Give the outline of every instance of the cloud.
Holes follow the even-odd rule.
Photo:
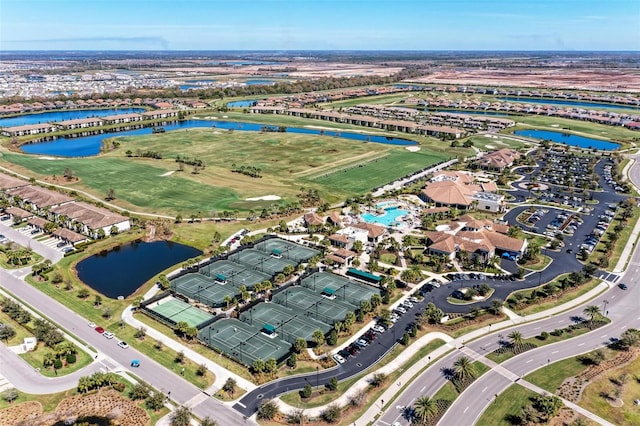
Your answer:
[[[169,42],[163,37],[81,37],[77,38],[61,38],[41,39],[19,40],[5,40],[6,43],[19,43],[23,44],[44,43],[94,43],[99,42],[116,43],[122,45],[124,47],[133,45],[138,47],[142,44],[158,46],[165,50],[169,50]]]

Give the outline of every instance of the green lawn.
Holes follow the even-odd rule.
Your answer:
[[[554,363],[550,365],[537,370],[525,377],[526,380],[550,392],[555,393],[565,379],[570,377],[574,377],[587,368],[587,366],[578,360],[578,357],[572,357]]]
[[[469,138],[473,143],[474,146],[483,150],[490,151],[496,149],[507,148],[518,149],[526,145],[521,141],[508,138],[507,136],[495,135],[495,138],[491,137],[481,136],[472,136]]]
[[[47,377],[64,376],[62,375],[70,374],[83,368],[91,363],[93,359],[88,353],[78,349],[76,357],[76,362],[65,366],[61,369],[57,371],[50,367],[46,369],[43,364],[44,355],[48,352],[53,352],[53,350],[44,346],[44,344],[38,344],[37,349],[34,351],[25,353],[20,355],[23,359],[36,369],[40,369],[40,374]]]
[[[352,164],[346,167],[334,169],[331,173],[318,176],[312,180],[326,187],[337,189],[346,186],[351,193],[363,193],[411,173],[422,169],[439,162],[448,160],[450,156],[445,153],[424,152],[420,151],[414,152],[396,150],[388,153],[385,157],[359,165]]]
[[[527,315],[547,310],[556,306],[558,306],[568,302],[586,293],[599,285],[601,281],[593,279],[578,287],[567,290],[562,295],[544,303],[534,303],[523,307],[519,309],[512,309],[520,315]],[[514,294],[519,293],[524,295],[524,300],[530,297],[531,293],[539,286],[535,288],[517,291],[510,294],[507,300],[513,297]],[[552,283],[558,284],[557,280]],[[561,278],[564,276],[560,276],[557,278]],[[543,284],[541,287],[547,284]]]
[[[506,419],[511,415],[520,415],[522,408],[530,398],[536,395],[536,393],[517,384],[513,384],[508,388],[492,403],[487,406],[487,408],[477,422],[476,426],[511,426],[513,423]]]

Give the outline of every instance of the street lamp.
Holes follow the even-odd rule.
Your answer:
[[[319,387],[319,366],[316,366],[316,389],[320,388]]]

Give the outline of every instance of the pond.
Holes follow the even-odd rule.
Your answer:
[[[93,117],[100,117],[119,114],[138,113],[144,112],[145,108],[119,108],[117,109],[81,109],[75,110],[53,111],[24,115],[8,118],[0,119],[0,127],[8,127],[51,122],[57,122],[66,120],[79,119]]]
[[[78,157],[93,156],[99,154],[103,139],[114,137],[143,135],[152,133],[152,127],[114,133],[108,133],[89,136],[70,138],[61,138],[48,142],[25,144],[20,147],[23,152],[33,154],[69,157]],[[161,125],[167,131],[180,129],[213,127],[226,130],[232,129],[236,131],[253,131],[258,132],[266,127],[273,131],[277,131],[279,126],[268,126],[264,124],[213,120],[184,120]],[[417,145],[416,141],[390,137],[347,132],[341,132],[306,128],[286,127],[288,133],[331,136],[358,141],[406,146]]]
[[[227,107],[232,108],[246,108],[254,106],[257,104],[257,100],[238,100],[240,101],[236,101],[228,102],[226,105]]]
[[[513,133],[522,136],[546,140],[550,140],[554,142],[589,149],[594,149],[609,151],[619,149],[620,145],[616,143],[565,133],[553,131],[539,130],[518,130]]]
[[[78,278],[89,286],[107,297],[115,299],[120,296],[127,297],[134,293],[138,288],[155,275],[173,265],[177,265],[186,260],[200,255],[201,251],[189,246],[166,241],[156,241],[152,242],[133,242],[92,256],[77,264]]]

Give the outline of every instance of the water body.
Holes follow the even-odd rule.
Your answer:
[[[377,215],[369,213],[362,214],[361,217],[365,222],[370,223],[374,223],[389,227],[398,224],[398,218],[406,215],[409,211],[396,207],[392,207],[384,209],[385,213],[381,215]]]
[[[520,136],[530,137],[545,140],[551,140],[551,141],[568,145],[589,149],[595,148],[601,150],[609,151],[619,149],[620,145],[616,143],[570,134],[560,132],[541,130],[518,130],[513,133]]]
[[[271,85],[275,83],[275,81],[274,80],[260,79],[254,79],[250,80],[244,81],[244,84],[249,85]]]
[[[176,243],[164,241],[157,241],[153,242],[134,242],[104,253],[94,255],[80,262],[77,266],[78,275],[81,280],[95,290],[108,297],[114,299],[120,296],[127,297],[133,293],[143,284],[161,271],[186,260],[201,255],[200,251],[192,247]]]
[[[120,108],[116,109],[83,109],[45,112],[0,119],[0,127],[8,127],[51,122],[57,122],[66,120],[79,119],[93,117],[100,117],[119,114],[138,113],[144,112],[145,108]]]
[[[587,109],[595,108],[602,109],[632,109],[639,110],[640,106],[626,105],[618,105],[594,102],[582,101],[561,100],[524,97],[500,97],[499,100],[511,102],[525,103],[532,104],[551,105],[568,106]]]
[[[29,154],[35,154],[68,157],[80,157],[93,156],[99,154],[103,140],[107,138],[126,136],[144,135],[153,133],[151,127],[114,133],[108,133],[84,137],[68,138],[61,138],[48,142],[26,144],[21,146],[22,151]],[[287,127],[287,133],[318,135],[322,133],[326,136],[330,136],[365,142],[379,143],[406,146],[417,145],[417,142],[405,139],[357,133],[291,127]],[[184,120],[161,126],[167,131],[182,129],[214,127],[225,130],[233,129],[235,131],[261,131],[265,124],[211,120]],[[279,126],[266,126],[276,131]]]
[[[205,65],[228,65],[237,66],[258,65],[280,65],[280,62],[263,61],[255,60],[247,60],[243,61],[237,60],[239,61],[218,61],[206,62]]]
[[[226,105],[227,107],[232,108],[246,108],[254,106],[257,104],[257,100],[238,100],[240,101],[236,101],[228,102]]]

